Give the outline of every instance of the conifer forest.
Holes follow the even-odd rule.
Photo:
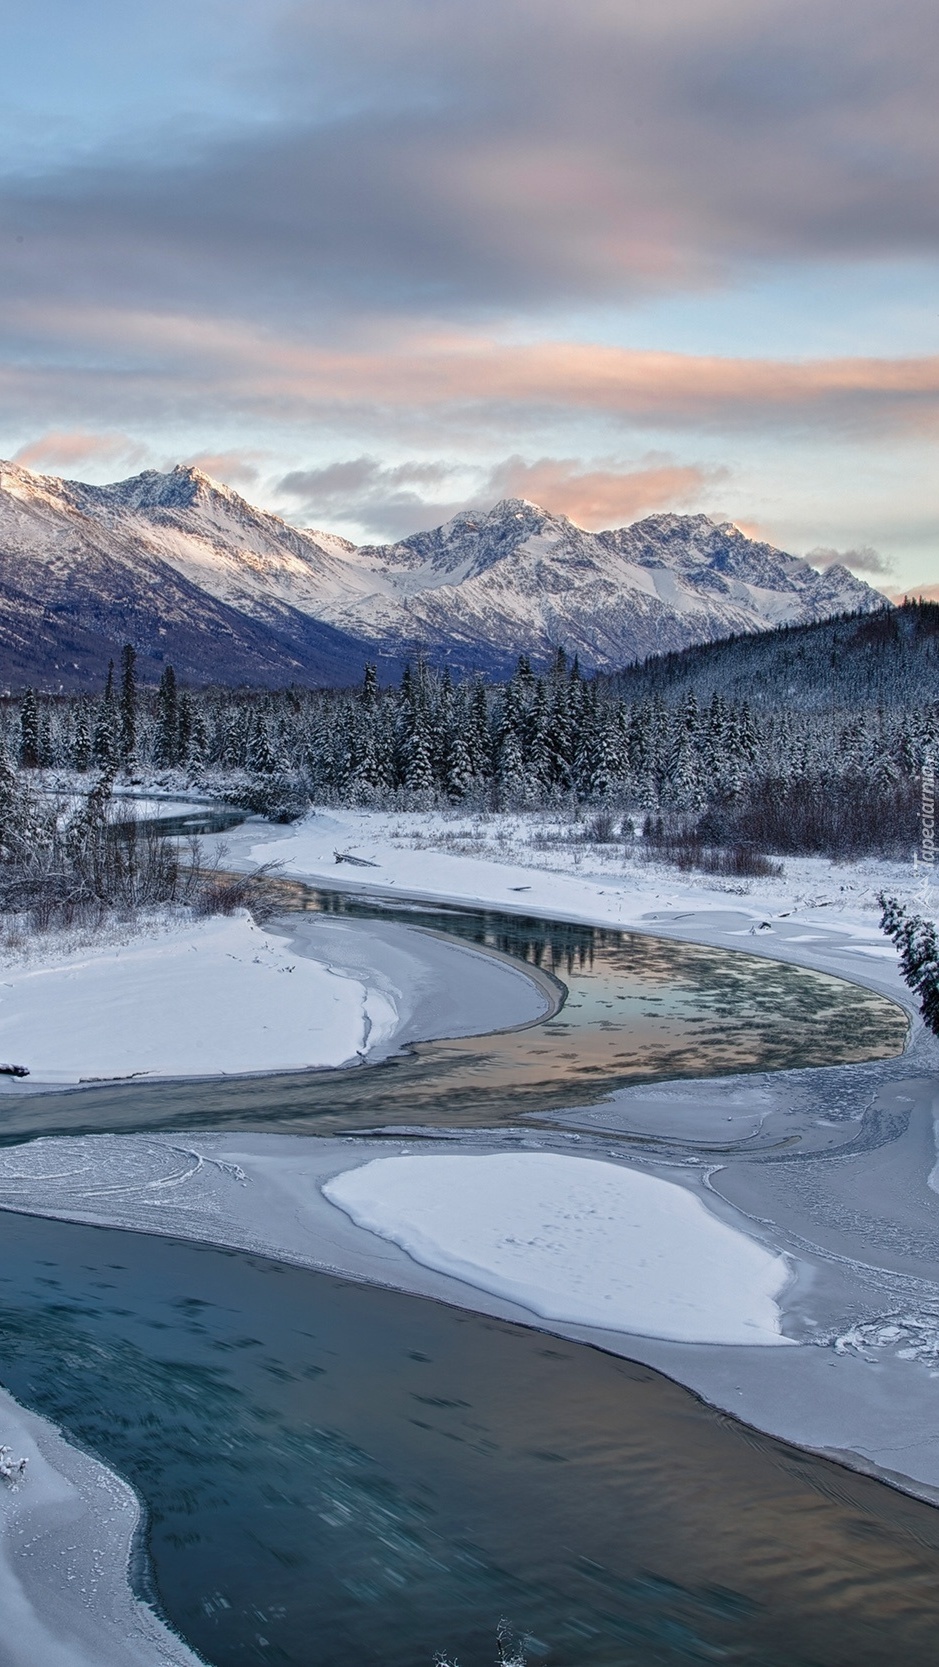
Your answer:
[[[200,786],[249,809],[288,820],[317,803],[413,808],[454,805],[495,811],[571,806],[603,841],[638,838],[684,866],[706,866],[715,851],[742,871],[759,854],[908,855],[917,843],[920,774],[939,737],[939,605],[915,602],[896,609],[741,637],[648,660],[621,672],[586,678],[561,650],[548,666],[532,667],[523,656],[508,682],[453,681],[446,670],[414,662],[395,687],[382,687],[374,666],[355,690],[182,688],[167,664],[158,688],[138,687],[133,647],[119,648],[100,697],[58,696],[30,691],[1,703],[0,742],[9,768],[93,779],[95,773],[151,784]]]

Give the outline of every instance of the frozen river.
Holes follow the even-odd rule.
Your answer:
[[[632,1351],[622,1337],[603,1353],[589,1336],[552,1337],[501,1312],[478,1313],[428,1276],[417,1295],[351,1281],[338,1251],[330,1273],[305,1220],[287,1210],[265,1238],[256,1217],[246,1251],[237,1249],[231,1220],[245,1189],[219,1130],[330,1154],[350,1131],[364,1145],[400,1149],[403,1129],[470,1141],[553,1145],[575,1133],[589,1147],[686,1166],[690,1185],[719,1162],[742,1207],[755,1214],[764,1184],[810,1212],[843,1153],[899,1152],[904,1132],[875,1108],[878,1087],[915,1071],[901,1056],[908,1019],[888,998],[830,975],[730,950],[493,911],[410,905],[298,888],[295,942],[324,918],[366,953],[370,936],[439,944],[441,934],[529,965],[537,979],[543,1016],[488,1035],[410,1045],[383,1063],[342,1072],[111,1087],[3,1100],[3,1137],[11,1148],[28,1137],[122,1133],[132,1155],[136,1130],[204,1131],[210,1158],[192,1167],[190,1217],[181,1181],[99,1171],[94,1141],[7,1155],[0,1196],[13,1209],[84,1217],[70,1222],[0,1214],[0,1302],[4,1385],[133,1483],[148,1511],[145,1553],[134,1568],[172,1623],[216,1667],[255,1662],[410,1667],[443,1652],[466,1667],[492,1662],[499,1619],[509,1619],[531,1662],[640,1664],[725,1660],[777,1667],[931,1661],[939,1607],[939,1517],[931,1507],[731,1420],[651,1367],[689,1381],[687,1358],[745,1377],[743,1357],[765,1357],[803,1399],[835,1353],[821,1348]],[[787,1326],[803,1342],[815,1297],[837,1317],[845,1297],[831,1277],[798,1282]],[[816,1078],[831,1085],[823,1116],[811,1098]],[[151,1183],[163,1189],[168,1214],[154,1212]],[[229,1245],[177,1243],[175,1234]],[[74,1154],[89,1152],[84,1182]]]

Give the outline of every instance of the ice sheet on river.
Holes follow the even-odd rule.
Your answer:
[[[657,1367],[710,1402],[785,1440],[837,1456],[939,1502],[939,1449],[932,1311],[939,1291],[939,1268],[917,1261],[917,1277],[870,1262],[871,1241],[862,1222],[853,1242],[833,1214],[833,1199],[819,1197],[819,1212],[794,1239],[773,1217],[779,1205],[772,1191],[733,1203],[726,1198],[735,1169],[722,1169],[720,1197],[693,1167],[650,1166],[705,1201],[713,1215],[793,1264],[797,1279],[779,1298],[785,1333],[803,1343],[799,1348],[673,1341],[563,1320],[534,1317],[530,1308],[419,1263],[398,1245],[360,1227],[322,1195],[323,1184],[371,1159],[427,1152],[427,1143],[399,1139],[316,1139],[286,1135],[201,1133],[184,1136],[94,1136],[40,1141],[0,1151],[0,1207],[231,1246],[346,1277],[375,1283],[545,1329]],[[924,1177],[934,1161],[931,1094],[924,1089],[906,1135],[859,1158],[887,1212],[896,1209],[895,1186],[909,1193],[909,1178],[919,1165],[925,1209],[936,1208]],[[571,1151],[572,1135],[514,1131],[459,1135],[460,1151],[470,1159],[488,1152]],[[747,1166],[752,1178],[783,1182],[783,1164]],[[824,1176],[835,1185],[855,1169],[838,1161],[824,1164]],[[820,1220],[831,1222],[830,1244],[820,1237]],[[917,1085],[904,1082],[911,1110]],[[600,1146],[584,1134],[580,1150]],[[815,1160],[803,1168],[807,1179],[816,1174]],[[779,1214],[793,1209],[788,1193]]]

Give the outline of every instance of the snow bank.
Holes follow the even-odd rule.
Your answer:
[[[200,1659],[133,1595],[127,1581],[128,1556],[139,1518],[139,1505],[131,1488],[106,1467],[68,1445],[53,1426],[0,1390],[0,1437],[29,1462],[26,1480],[14,1487],[0,1481],[0,1659],[5,1667],[200,1667]]]
[[[286,831],[270,824],[261,840],[259,824],[250,823],[230,837],[231,850],[244,865],[276,860],[285,873],[302,880],[451,900],[629,929],[666,932],[695,941],[701,938],[794,961],[890,988],[903,999],[895,951],[879,930],[879,891],[888,890],[926,914],[936,906],[936,891],[924,894],[922,879],[908,864],[878,860],[839,865],[822,858],[786,859],[784,875],[740,882],[675,869],[615,845],[578,844],[570,822],[545,812],[488,814],[445,812],[414,813],[335,809],[318,811]],[[352,853],[375,865],[365,869],[336,866],[335,851]]]
[[[258,927],[246,913],[177,925],[125,943],[56,954],[0,969],[0,1058],[28,1066],[33,1081],[70,1082],[137,1075],[188,1076],[339,1065],[388,1036],[394,1028],[397,1013],[390,998],[290,948],[285,940]]]
[[[711,1214],[698,1198],[680,1186],[616,1164],[549,1153],[379,1158],[326,1182],[322,1192],[357,1224],[399,1245],[418,1262],[516,1303],[545,1318],[678,1341],[732,1344],[785,1344],[776,1299],[790,1278],[787,1262]]]

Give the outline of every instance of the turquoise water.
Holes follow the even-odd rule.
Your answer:
[[[722,1661],[764,1667],[918,1667],[934,1661],[939,1611],[939,1514],[878,1484],[749,1432],[647,1369],[530,1330],[264,1260],[125,1233],[0,1214],[0,1311],[4,1384],[128,1478],[147,1504],[147,1578],[168,1619],[217,1667],[430,1667],[438,1650],[465,1667],[491,1664],[500,1619],[524,1639],[527,1661],[562,1667],[636,1667]]]
[[[137,1235],[0,1214],[0,1380],[133,1483],[147,1507],[147,1532],[135,1572],[177,1628],[217,1667],[419,1667],[439,1653],[465,1667],[492,1663],[500,1621],[507,1621],[527,1661],[566,1667],[622,1667],[719,1661],[766,1667],[860,1667],[933,1662],[939,1610],[939,1516],[930,1508],[748,1431],[649,1370],[529,1330],[255,1258]],[[2,1139],[13,1142],[39,1133],[211,1126],[318,1133],[404,1123],[472,1126],[596,1099],[624,1081],[887,1056],[902,1049],[907,1023],[900,1008],[852,985],[755,957],[488,911],[409,906],[296,888],[302,906],[369,919],[395,919],[499,949],[550,972],[564,986],[561,1010],[540,1024],[501,1035],[422,1045],[384,1066],[225,1082],[126,1086],[2,1101]]]

